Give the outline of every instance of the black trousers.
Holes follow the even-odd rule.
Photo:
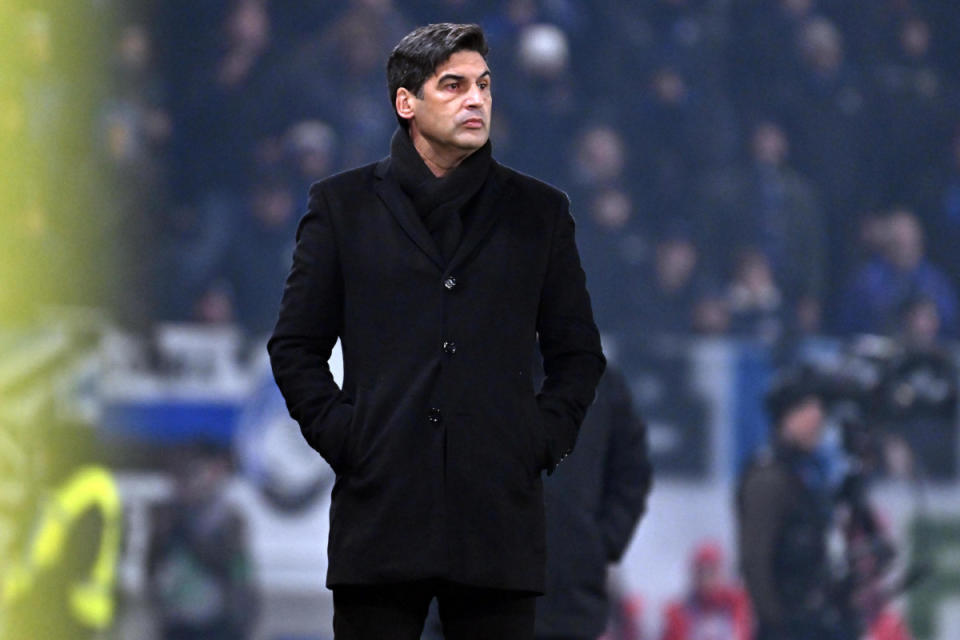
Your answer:
[[[535,595],[529,592],[473,587],[437,580],[427,580],[386,585],[342,586],[333,588],[334,620],[334,640],[420,640],[430,602],[436,597],[445,640],[533,640],[535,613]]]

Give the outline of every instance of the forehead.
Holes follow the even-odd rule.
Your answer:
[[[445,61],[439,65],[434,72],[434,77],[439,77],[448,74],[452,74],[467,77],[477,77],[488,71],[487,63],[482,55],[476,51],[462,50],[454,53]]]

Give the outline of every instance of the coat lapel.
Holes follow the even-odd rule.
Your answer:
[[[497,205],[506,191],[505,179],[499,165],[495,163],[491,169],[490,176],[481,189],[474,216],[449,263],[445,264],[436,244],[410,202],[396,181],[389,174],[390,157],[386,157],[378,163],[375,170],[376,181],[375,188],[377,194],[413,242],[445,273],[449,273],[469,257],[490,230],[499,217],[501,210]]]
[[[375,170],[376,181],[374,190],[413,242],[443,271],[445,266],[443,259],[436,244],[405,194],[404,194],[396,180],[389,175],[390,158],[386,157],[378,163]]]
[[[489,176],[481,189],[477,203],[473,213],[474,218],[467,227],[463,236],[454,254],[444,272],[449,273],[461,264],[468,258],[490,230],[499,217],[501,212],[498,203],[506,191],[505,180],[498,164],[494,161]]]

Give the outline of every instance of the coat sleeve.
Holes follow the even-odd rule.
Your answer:
[[[784,606],[779,597],[774,572],[774,553],[784,517],[784,496],[790,493],[781,475],[770,469],[748,471],[740,491],[739,502],[739,542],[740,568],[747,586],[757,618],[767,627],[776,629],[784,622]]]
[[[572,451],[587,408],[593,401],[597,384],[605,369],[606,361],[601,349],[599,333],[594,321],[584,272],[581,266],[574,237],[575,222],[569,212],[569,200],[563,194],[560,213],[552,235],[551,250],[538,310],[537,329],[545,376],[537,401],[542,416],[546,442],[544,466],[551,475],[560,460]]]
[[[328,362],[332,349],[341,333],[343,320],[343,282],[338,253],[329,213],[320,183],[315,183],[310,190],[307,212],[298,225],[292,266],[286,280],[277,321],[267,346],[275,379],[293,419],[297,421],[307,442],[339,473],[345,470],[348,436],[353,413],[352,401],[335,383]]]
[[[603,497],[599,515],[599,525],[610,562],[618,562],[629,544],[635,528],[646,509],[646,500],[651,488],[652,468],[648,453],[646,425],[634,412],[629,389],[621,375],[612,376],[612,370],[605,381],[610,383],[600,392],[609,391],[611,429],[605,469]]]

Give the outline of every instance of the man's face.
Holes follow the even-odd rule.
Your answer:
[[[472,151],[481,147],[488,141],[492,108],[490,72],[482,55],[477,52],[464,50],[455,53],[437,68],[434,74],[424,82],[420,98],[415,96],[409,101],[414,115],[410,124],[412,137],[416,131],[436,148]]]
[[[887,251],[889,260],[896,266],[904,270],[912,270],[924,258],[924,242],[922,230],[916,218],[909,212],[901,211],[893,214],[887,222],[887,238],[888,242]]]
[[[787,412],[783,419],[782,434],[788,441],[806,451],[813,451],[819,445],[824,423],[824,412],[821,400],[816,396],[809,396],[796,406]]]

